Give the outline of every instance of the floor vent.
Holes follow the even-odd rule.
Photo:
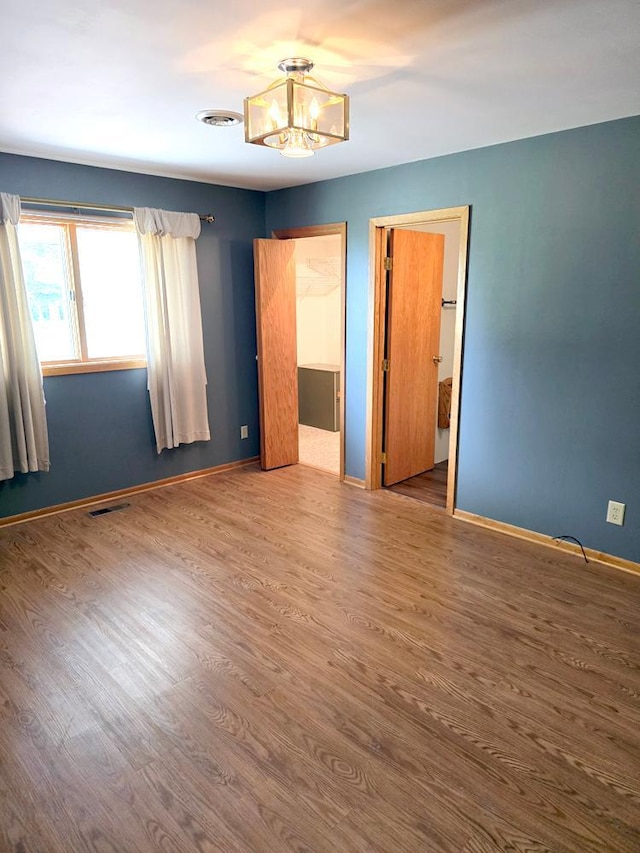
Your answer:
[[[94,510],[88,512],[88,515],[95,517],[103,515],[109,513],[120,511],[125,509],[131,506],[129,502],[115,505]]]

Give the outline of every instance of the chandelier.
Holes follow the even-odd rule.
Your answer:
[[[245,142],[279,149],[282,155],[297,158],[312,156],[317,149],[349,139],[348,95],[331,92],[309,74],[314,64],[306,58],[289,58],[280,62],[278,67],[287,77],[277,80],[264,91],[244,99]]]

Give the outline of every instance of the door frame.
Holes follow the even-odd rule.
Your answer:
[[[371,218],[369,222],[370,277],[368,321],[366,441],[365,448],[365,487],[371,491],[382,487],[381,460],[383,433],[383,404],[384,384],[383,359],[385,350],[386,318],[386,280],[385,259],[387,251],[387,229],[395,227],[457,221],[459,225],[458,277],[456,299],[456,316],[454,336],[454,353],[446,508],[447,514],[453,515],[456,498],[458,441],[459,433],[460,388],[462,369],[465,298],[466,294],[470,205]]]
[[[343,482],[345,478],[345,417],[346,401],[345,372],[346,346],[346,263],[347,241],[347,223],[342,222],[272,230],[272,239],[294,239],[332,235],[339,235],[341,239],[341,286],[340,351],[340,461],[339,481]]]

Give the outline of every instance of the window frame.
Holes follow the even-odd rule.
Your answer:
[[[121,230],[135,233],[133,220],[67,213],[22,210],[20,219],[20,224],[37,224],[63,226],[64,230],[66,274],[68,283],[73,295],[72,301],[75,307],[71,321],[73,325],[73,333],[80,352],[80,358],[75,359],[48,361],[40,361],[43,376],[49,376],[101,372],[147,368],[147,355],[137,354],[118,357],[100,358],[89,358],[85,325],[82,285],[77,237],[77,227],[90,227],[99,230]]]

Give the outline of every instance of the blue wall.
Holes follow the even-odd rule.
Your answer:
[[[364,478],[368,262],[368,222],[371,217],[463,205],[472,205],[457,498],[458,508],[549,535],[572,534],[589,547],[640,562],[640,118],[632,118],[272,193],[267,196],[266,229],[348,221],[346,413],[346,472]],[[626,523],[621,529],[604,522],[608,498],[627,503]]]
[[[197,252],[208,384],[208,403],[212,440],[156,454],[144,370],[137,370],[49,377],[45,381],[51,457],[51,471],[19,476],[0,484],[0,517],[86,497],[257,455],[259,446],[252,239],[264,234],[264,197],[262,193],[17,156],[0,153],[0,190],[25,196],[129,206],[145,206],[215,214],[216,224],[203,224],[202,234],[197,243]],[[240,424],[249,424],[250,439],[240,441]]]
[[[461,509],[550,535],[571,534],[590,547],[640,562],[640,118],[632,118],[267,194],[209,185],[0,154],[0,189],[22,195],[216,213],[216,224],[203,226],[198,251],[212,441],[155,454],[144,370],[46,378],[52,466],[51,472],[19,476],[0,485],[0,517],[257,455],[258,421],[251,239],[266,234],[273,229],[347,220],[348,226],[347,295],[346,468],[351,476],[364,477],[368,266],[368,224],[370,217],[470,204],[472,208],[457,502]],[[624,528],[607,525],[604,518],[608,498],[628,504]],[[239,425],[249,423],[251,439],[240,442]]]

